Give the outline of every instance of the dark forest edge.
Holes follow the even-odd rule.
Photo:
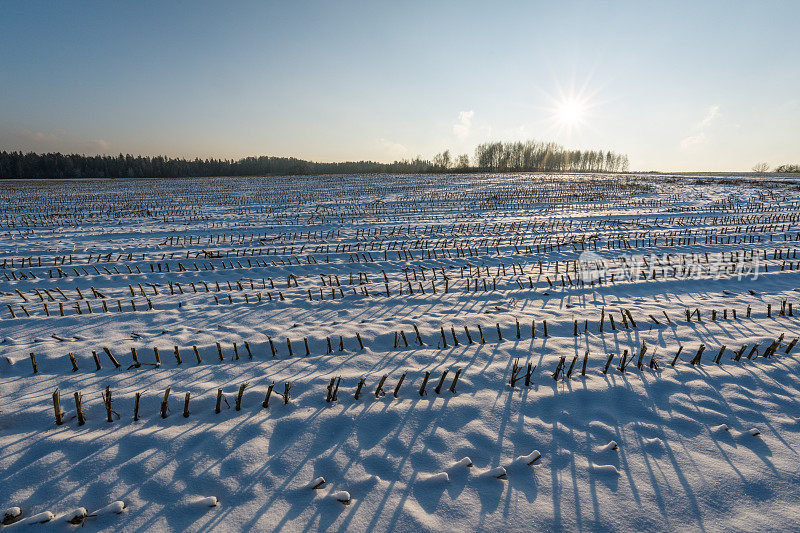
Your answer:
[[[524,142],[491,142],[478,145],[472,157],[466,154],[451,156],[449,151],[441,152],[429,160],[420,157],[387,163],[368,161],[330,162],[314,162],[291,157],[259,156],[237,159],[198,159],[170,158],[165,156],[93,155],[0,151],[0,179],[69,179],[92,178],[154,178],[279,175],[410,173],[471,172],[624,172],[628,170],[628,156],[609,151],[593,150],[568,150],[555,143],[532,141]],[[800,173],[800,165],[786,164],[771,170],[777,173]],[[757,172],[766,172],[767,168],[753,168]]]
[[[600,150],[567,150],[555,143],[528,142],[492,142],[479,145],[472,157],[466,154],[452,157],[449,151],[440,152],[430,160],[420,158],[384,163],[370,161],[326,162],[307,161],[292,157],[261,156],[238,159],[198,159],[170,158],[165,156],[99,155],[90,156],[75,154],[47,153],[42,154],[13,151],[0,151],[0,179],[68,179],[91,178],[148,178],[283,175],[392,173],[481,172],[531,171],[546,172],[611,172],[628,170],[628,159],[626,155]]]

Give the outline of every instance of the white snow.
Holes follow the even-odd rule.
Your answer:
[[[607,443],[607,444],[597,447],[596,452],[601,453],[608,452],[618,450],[618,445],[616,442],[612,440]]]
[[[468,457],[464,457],[457,461],[447,468],[454,470],[458,469],[469,468],[473,466],[472,460]]]
[[[62,519],[66,522],[75,523],[81,523],[86,518],[88,513],[86,509],[82,507],[80,507],[63,515]]]
[[[528,465],[532,465],[541,458],[541,454],[538,450],[534,450],[526,455],[522,455],[515,458],[515,462],[519,463],[523,463]]]
[[[503,479],[507,477],[507,473],[505,468],[501,466],[497,467],[491,468],[481,472],[477,475],[480,477],[491,478]]]
[[[618,469],[614,465],[594,464],[590,464],[590,470],[598,474],[604,474],[617,476],[621,474]]]
[[[207,496],[205,497],[193,498],[187,502],[196,506],[201,507],[214,507],[218,505],[218,501],[217,497],[213,496]]]
[[[22,511],[20,508],[15,506],[16,507],[11,507],[6,510],[4,514],[4,523],[9,523],[15,520],[21,515]]]
[[[126,508],[125,502],[119,500],[111,503],[91,513],[92,515],[101,516],[112,514],[121,514]]]
[[[447,472],[438,472],[440,473],[426,474],[421,474],[419,478],[420,482],[435,483],[446,483],[450,480],[449,476]]]
[[[308,484],[308,487],[315,490],[320,489],[323,487],[326,481],[322,476],[316,478]]]
[[[41,512],[21,520],[22,521],[17,522],[18,524],[23,525],[39,524],[48,522],[54,519],[55,515],[49,511]]]
[[[349,492],[345,491],[334,491],[328,494],[328,498],[335,500],[348,506],[351,502],[351,496]]]
[[[800,346],[791,345],[800,335],[799,294],[800,190],[791,182],[745,182],[713,177],[478,175],[359,176],[2,183],[0,202],[0,505],[20,510],[15,524],[52,520],[57,529],[78,509],[94,509],[85,526],[104,531],[309,530],[399,531],[544,530],[793,530],[800,510]],[[760,276],[673,277],[674,268],[739,265],[730,257],[758,251]],[[611,266],[602,284],[574,269],[575,261],[588,251]],[[653,269],[636,279],[625,278],[619,257],[641,253]],[[52,396],[57,389],[64,423],[56,425]],[[78,393],[86,422],[79,426],[74,393]],[[332,377],[338,385],[335,400],[326,401]],[[108,386],[112,421],[103,400]],[[689,364],[704,344],[699,365]]]

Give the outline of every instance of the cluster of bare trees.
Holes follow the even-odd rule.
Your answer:
[[[776,167],[772,172],[779,173],[800,173],[800,164],[783,164]],[[764,173],[769,172],[769,164],[765,162],[760,162],[752,167],[752,171],[758,173]]]
[[[494,171],[567,171],[571,172],[602,171],[612,172],[628,170],[628,159],[626,155],[603,150],[568,150],[556,143],[531,140],[526,142],[495,142],[480,144],[475,151],[475,162],[477,168]]]
[[[627,155],[601,150],[568,150],[556,143],[531,140],[526,142],[490,142],[479,145],[475,150],[473,166],[466,154],[452,158],[448,150],[434,156],[432,163],[435,169],[474,170],[499,172],[508,171],[594,172],[610,172],[625,171],[629,168]]]

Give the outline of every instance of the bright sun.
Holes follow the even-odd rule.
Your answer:
[[[560,123],[567,126],[575,126],[579,124],[583,116],[584,108],[581,102],[574,100],[567,100],[560,103],[557,109],[557,116]]]

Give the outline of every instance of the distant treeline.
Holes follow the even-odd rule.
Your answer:
[[[415,160],[385,164],[365,161],[334,163],[316,163],[293,158],[265,156],[244,158],[238,160],[216,159],[191,159],[125,155],[111,156],[105,155],[89,156],[74,154],[48,153],[42,154],[2,151],[0,155],[0,179],[28,179],[47,178],[52,179],[75,178],[148,178],[277,175],[426,172],[432,165],[429,161]]]
[[[531,140],[527,142],[512,142],[508,143],[496,142],[482,144],[477,147],[475,153],[475,165],[479,168],[494,171],[550,171],[573,172],[592,172],[603,171],[612,172],[628,170],[628,160],[627,155],[601,150],[567,150],[557,144],[550,142],[544,143]]]
[[[775,168],[773,172],[784,173],[800,173],[800,164],[784,164]]]
[[[525,143],[488,143],[477,146],[473,160],[465,154],[452,159],[448,150],[437,155],[431,161],[419,158],[383,163],[360,161],[335,163],[313,162],[290,157],[261,156],[238,159],[186,159],[161,156],[103,155],[90,156],[74,154],[49,153],[43,154],[0,151],[0,179],[122,178],[194,177],[374,173],[415,173],[461,171],[553,171],[586,172],[627,170],[628,164],[627,156],[611,152],[566,150],[558,144],[529,141]]]

